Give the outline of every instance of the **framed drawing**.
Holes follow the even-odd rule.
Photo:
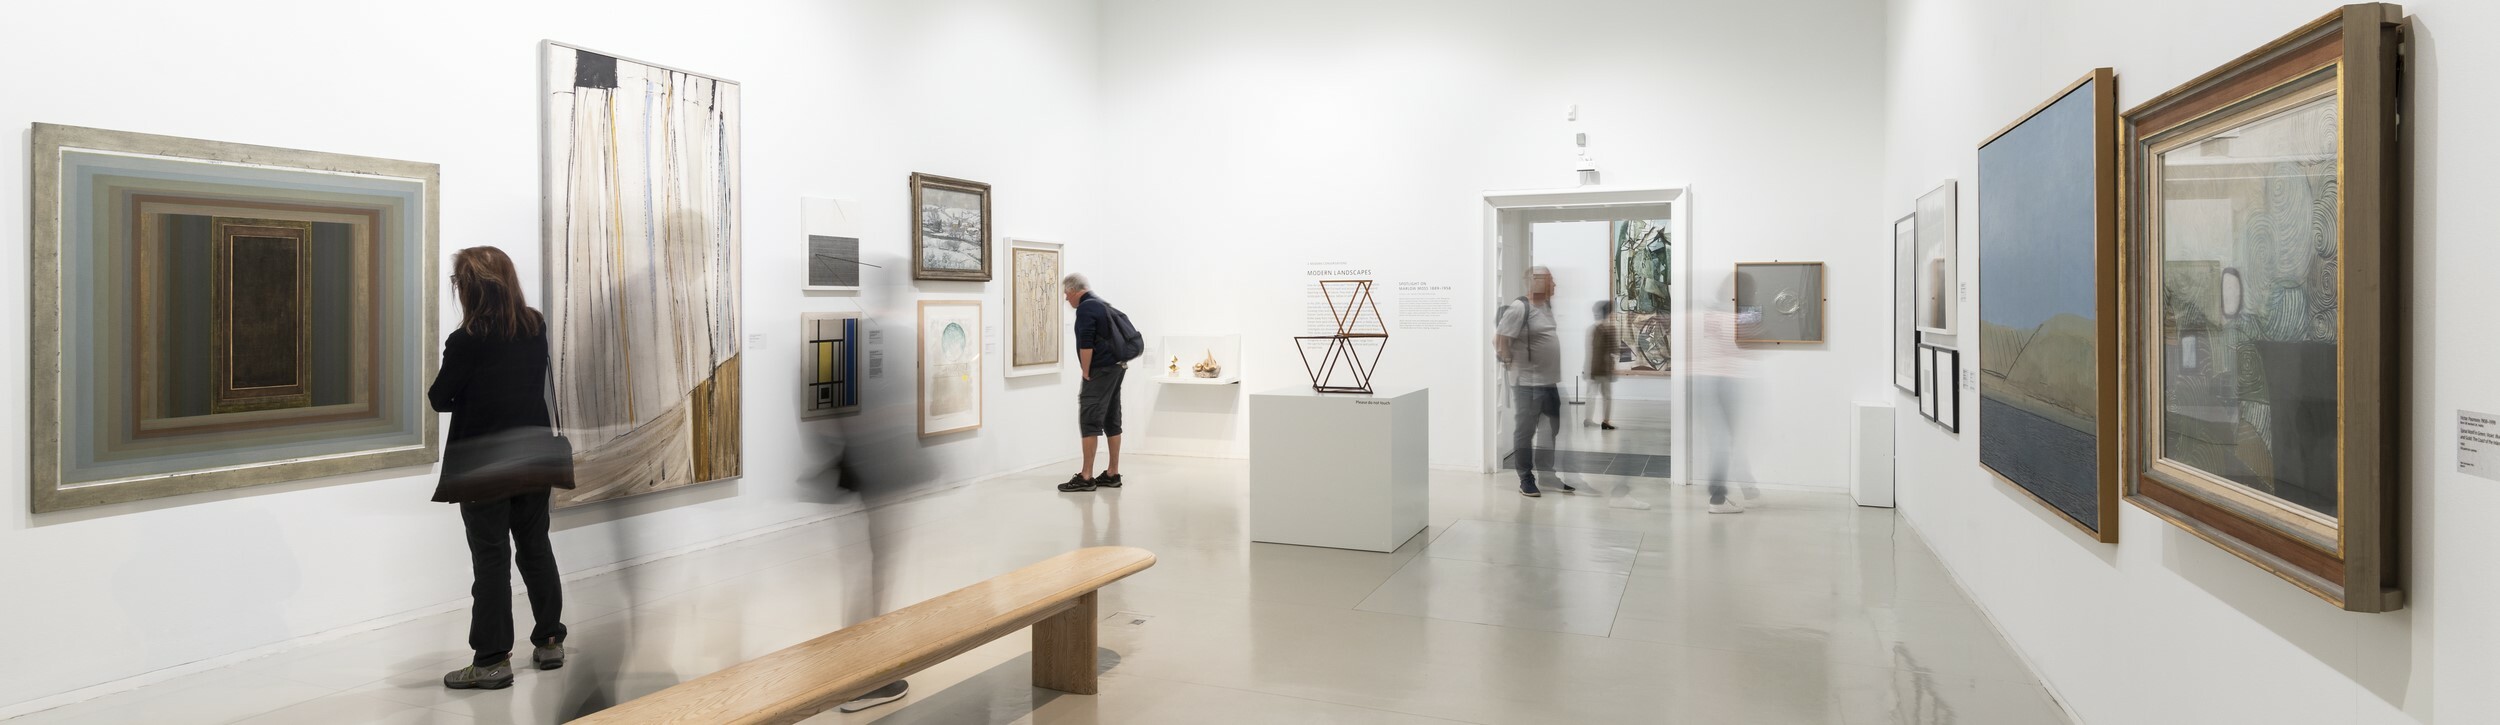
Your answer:
[[[39,513],[428,463],[437,459],[439,419],[423,397],[437,362],[439,169],[431,164],[37,123],[32,130],[31,510]]]
[[[861,289],[861,245],[856,220],[852,217],[853,203],[842,200],[819,198],[802,198],[802,227],[807,253],[806,281],[802,289],[806,291],[857,291]]]
[[[1892,346],[1894,354],[1893,367],[1896,387],[1914,395],[1919,393],[1921,375],[1917,374],[1919,347],[1915,299],[1917,261],[1916,214],[1897,219],[1893,227],[1896,263],[1894,281],[1895,308]]]
[[[1060,289],[1063,246],[1055,243],[1024,240],[1009,240],[1011,278],[1010,341],[1010,364],[1004,374],[1011,377],[1052,373],[1059,369],[1064,348],[1072,343],[1063,323],[1066,304]]]
[[[1756,262],[1736,264],[1735,277],[1735,305],[1738,318],[1736,341],[1740,343],[1820,343],[1824,341],[1823,262]]]
[[[1613,221],[1609,281],[1619,335],[1630,352],[1630,360],[1618,368],[1621,375],[1664,376],[1671,374],[1670,293],[1672,246],[1667,219],[1651,220]]]
[[[2349,611],[2384,612],[2403,607],[2394,519],[2403,478],[2398,465],[2401,329],[2398,264],[2404,200],[2398,89],[2406,20],[2396,4],[2358,4],[2345,7],[2125,114],[2130,193],[2129,346],[2134,439],[2128,490],[2129,501]]]
[[[988,281],[992,278],[990,252],[991,213],[989,184],[915,172],[910,178],[910,190],[916,220],[912,239],[913,279],[922,280]]]
[[[555,506],[564,507],[736,477],[742,474],[739,85],[733,82],[547,41],[543,48],[546,273],[551,363],[559,421],[575,448],[580,489],[556,492]]]
[[[2101,542],[2116,542],[2118,481],[2118,261],[2115,75],[2104,67],[2076,81],[1978,147],[1980,460],[1990,471]]]
[[[1920,398],[1922,415],[1951,432],[1959,432],[1960,394],[1958,379],[1960,372],[1960,354],[1958,350],[1921,342],[1919,348]]]
[[[919,358],[918,391],[919,436],[926,437],[969,431],[981,428],[983,418],[982,343],[982,303],[976,300],[919,301]]]
[[[860,409],[860,379],[864,373],[860,364],[861,336],[859,314],[854,312],[813,312],[801,314],[800,361],[803,384],[800,409],[802,419],[814,419],[855,412]]]
[[[1916,300],[1919,331],[1943,335],[1955,334],[1958,311],[1958,236],[1957,183],[1949,180],[1917,199],[1915,211],[1919,260],[1916,272]]]

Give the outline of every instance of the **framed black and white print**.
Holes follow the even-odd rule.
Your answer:
[[[1949,431],[1958,433],[1960,404],[1959,397],[1959,350],[1922,343],[1919,350],[1921,381],[1920,395],[1922,415]]]
[[[909,178],[915,220],[912,239],[913,279],[988,282],[992,278],[990,185],[980,182],[916,173]]]
[[[1893,331],[1894,373],[1895,385],[1905,392],[1915,395],[1919,388],[1916,357],[1918,345],[1915,296],[1916,288],[1917,214],[1901,217],[1893,226],[1896,265],[1894,279],[1895,309]]]

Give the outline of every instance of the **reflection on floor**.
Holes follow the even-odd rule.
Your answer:
[[[1054,465],[856,516],[816,524],[572,583],[567,590],[574,662],[558,672],[523,671],[508,691],[444,691],[436,678],[463,661],[464,613],[441,615],[15,720],[10,723],[556,723],[842,627],[880,586],[886,608],[925,598],[1077,546],[1120,543],[1155,550],[1159,566],[1104,591],[1106,675],[1100,696],[1069,696],[1030,688],[1026,638],[1014,635],[914,677],[909,699],[856,715],[823,714],[820,723],[1958,723],[1980,725],[2065,722],[2057,706],[1894,511],[1853,507],[1844,495],[1773,491],[1743,516],[1706,516],[1698,490],[1647,478],[1587,477],[1593,488],[1627,486],[1655,510],[1610,509],[1595,495],[1524,499],[1511,491],[1512,475],[1432,472],[1432,528],[1393,555],[1246,543],[1244,463],[1144,456],[1128,462],[1128,488],[1075,495],[1051,491],[1070,466]]]

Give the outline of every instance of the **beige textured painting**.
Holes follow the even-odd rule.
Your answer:
[[[1060,291],[1061,251],[1059,245],[1016,241],[1011,247],[1012,295],[1011,324],[1012,331],[1011,368],[1046,371],[1060,362],[1063,343],[1062,324],[1065,303]]]

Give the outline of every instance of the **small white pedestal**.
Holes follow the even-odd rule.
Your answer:
[[[1250,403],[1250,533],[1252,541],[1384,552],[1394,551],[1427,526],[1427,450],[1429,411],[1428,391],[1421,388],[1384,389],[1373,395],[1320,394],[1304,387],[1253,393]]]
[[[1888,403],[1859,401],[1853,409],[1851,493],[1859,506],[1894,508],[1894,407]]]

